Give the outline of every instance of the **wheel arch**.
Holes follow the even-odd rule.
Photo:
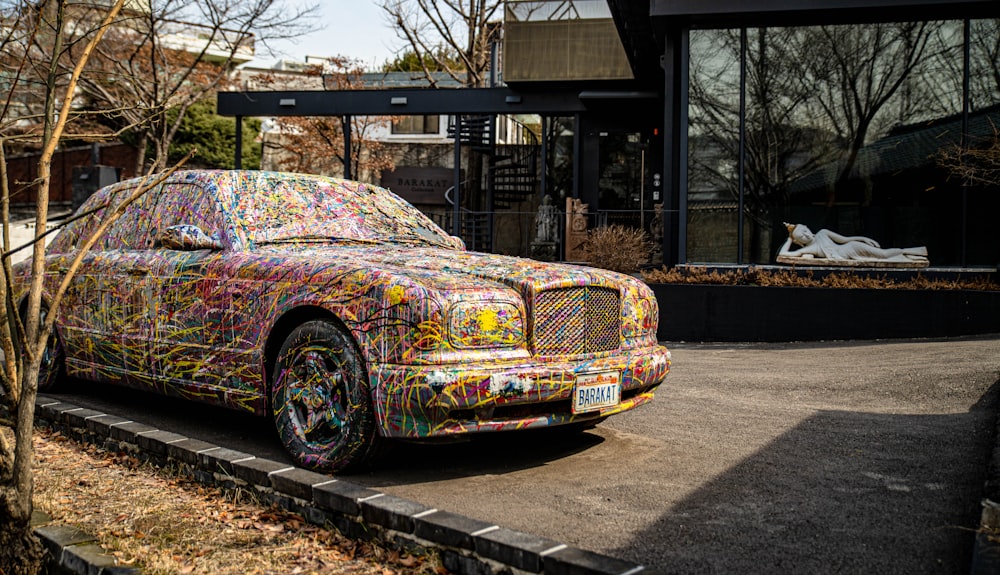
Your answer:
[[[334,324],[348,336],[357,348],[360,358],[366,361],[366,356],[352,331],[331,311],[323,307],[312,305],[306,305],[287,310],[274,324],[269,333],[264,348],[264,373],[265,395],[267,399],[267,411],[271,410],[270,390],[272,377],[281,347],[292,332],[301,325],[309,321],[318,320],[326,320]]]
[[[15,308],[18,315],[17,317],[22,322],[22,328],[25,324],[25,318],[29,302],[30,293],[26,290],[18,301]],[[48,292],[43,290],[40,301],[40,309],[51,309],[51,299]],[[57,322],[53,324],[53,332],[58,333],[58,327]]]

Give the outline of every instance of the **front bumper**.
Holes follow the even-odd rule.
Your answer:
[[[499,431],[558,425],[597,419],[632,409],[651,400],[655,389],[664,379],[670,368],[670,355],[666,348],[657,345],[638,349],[623,350],[611,356],[584,358],[532,358],[528,361],[506,361],[436,365],[373,365],[370,372],[380,432],[386,437],[405,438],[438,437],[464,433]],[[571,398],[577,375],[617,371],[620,375],[621,401],[616,406],[576,415],[571,412]]]

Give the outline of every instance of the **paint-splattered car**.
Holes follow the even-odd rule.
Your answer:
[[[584,426],[650,401],[669,370],[669,352],[656,342],[657,302],[648,287],[631,277],[592,268],[544,263],[527,259],[469,252],[419,211],[384,188],[317,176],[249,171],[179,171],[129,205],[86,256],[60,308],[39,386],[49,387],[61,376],[115,383],[273,416],[284,445],[301,465],[333,472],[365,465],[385,438],[419,439],[467,433],[566,425]],[[46,283],[50,291],[108,212],[131,195],[141,181],[132,180],[98,190],[77,213],[95,212],[64,227],[47,250]]]

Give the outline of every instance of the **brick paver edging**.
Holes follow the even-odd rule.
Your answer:
[[[299,514],[312,523],[323,526],[331,525],[347,536],[360,539],[377,539],[394,548],[431,548],[440,552],[444,566],[454,573],[476,575],[519,573],[558,575],[653,575],[652,571],[634,563],[565,545],[555,541],[516,531],[383,493],[340,479],[222,447],[126,419],[73,405],[48,396],[36,398],[36,422],[57,430],[71,437],[119,451],[129,452],[159,465],[176,464],[200,482],[230,489],[253,489],[262,499]],[[54,557],[64,557],[65,551],[46,541]],[[118,573],[109,570],[90,573]]]
[[[116,559],[105,551],[97,542],[95,538],[73,527],[58,525],[43,525],[35,528],[34,533],[38,536],[49,555],[51,567],[48,573],[68,573],[82,575],[139,575],[140,571],[136,568],[117,565]]]

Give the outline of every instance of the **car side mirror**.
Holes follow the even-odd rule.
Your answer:
[[[206,234],[200,227],[193,225],[177,225],[168,227],[162,231],[159,237],[160,244],[165,248],[183,251],[191,251],[204,249],[215,250],[219,250],[223,249],[222,243]]]

